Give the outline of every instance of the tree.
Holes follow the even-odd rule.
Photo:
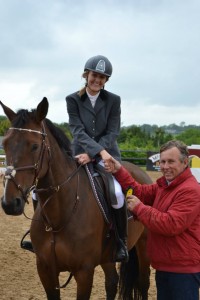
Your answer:
[[[180,127],[185,127],[186,124],[183,120],[180,124]]]
[[[176,136],[176,139],[183,141],[185,144],[189,146],[189,145],[196,144],[200,144],[200,130],[196,128],[192,128],[188,129]]]
[[[10,126],[10,121],[6,118],[4,118],[0,120],[0,136],[4,136],[6,132],[9,128]]]

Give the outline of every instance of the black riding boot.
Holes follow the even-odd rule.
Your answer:
[[[127,220],[127,209],[125,201],[124,204],[122,208],[118,209],[113,209],[114,213],[115,223],[116,227],[117,247],[117,249],[115,257],[115,261],[118,262],[124,261],[127,262],[129,257],[128,251],[127,248],[127,229],[128,231],[127,225],[128,227]]]
[[[28,250],[29,251],[34,252],[33,245],[32,247],[32,242],[30,241],[24,241],[24,239],[30,232],[30,230],[28,230],[24,235],[22,238],[20,245],[22,249]],[[38,201],[33,199],[32,200],[34,210],[35,212],[38,202]]]

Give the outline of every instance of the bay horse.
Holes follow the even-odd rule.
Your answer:
[[[60,300],[60,289],[59,276],[60,272],[69,271],[77,283],[76,300],[89,300],[91,293],[95,267],[101,265],[105,275],[105,283],[106,299],[111,300],[115,299],[118,289],[119,275],[112,256],[114,240],[110,224],[106,222],[105,218],[97,202],[89,180],[85,170],[82,166],[78,166],[72,155],[70,142],[66,135],[49,120],[46,116],[48,112],[48,98],[43,98],[36,108],[30,111],[22,109],[16,113],[10,108],[0,102],[5,114],[11,123],[10,127],[4,137],[3,144],[6,156],[7,167],[6,169],[4,194],[1,200],[2,207],[6,214],[16,216],[22,214],[29,195],[32,189],[36,187],[39,197],[39,201],[32,220],[30,229],[31,239],[36,257],[37,270],[48,300]],[[124,299],[133,299],[132,294],[134,289],[134,299],[148,299],[149,278],[150,266],[146,253],[146,233],[142,224],[132,219],[128,225],[128,247],[130,251],[130,256],[129,260],[120,271],[120,297]],[[138,167],[128,162],[124,162],[125,167],[129,170],[134,178],[141,183],[151,183],[149,176]],[[131,264],[137,257],[137,263]],[[136,278],[132,273],[138,272]],[[135,249],[132,256],[131,249]],[[131,275],[126,278],[131,270]]]

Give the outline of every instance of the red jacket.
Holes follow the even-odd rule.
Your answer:
[[[121,169],[114,175],[125,191],[131,185],[134,189],[134,193],[142,202],[135,207],[133,212],[142,223],[149,229],[147,245],[148,256],[150,257],[152,267],[157,270],[181,273],[193,273],[200,272],[200,186],[188,168],[176,178],[168,186],[164,176],[158,179],[156,183],[149,185],[141,185],[135,181],[125,168],[121,167]]]

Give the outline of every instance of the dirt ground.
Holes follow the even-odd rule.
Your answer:
[[[35,255],[28,251],[22,250],[20,247],[20,242],[23,235],[29,227],[31,221],[22,216],[14,217],[5,215],[1,207],[0,210],[0,287],[0,300],[41,300],[46,299],[44,290],[38,276],[35,263]],[[104,281],[104,277],[101,268],[97,267],[95,273],[92,293],[91,298],[93,300],[105,300]],[[75,299],[76,288],[73,278],[69,285],[65,289],[61,290],[61,299]],[[154,270],[151,270],[151,283],[149,291],[149,300],[156,300],[156,292],[154,278]],[[148,172],[152,179],[154,181],[161,175],[157,172]],[[33,212],[31,203],[26,208],[26,213],[30,218]],[[61,283],[64,283],[69,273],[63,273],[61,276]],[[0,181],[0,197],[3,193],[3,188],[2,181]]]

